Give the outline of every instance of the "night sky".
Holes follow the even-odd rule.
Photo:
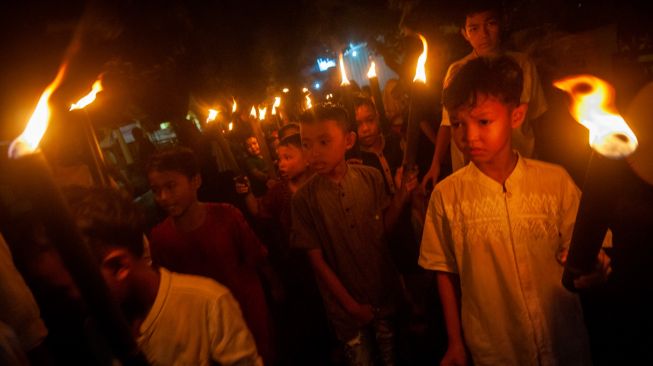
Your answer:
[[[116,126],[135,118],[156,122],[185,116],[189,96],[211,102],[228,98],[232,95],[249,102],[258,102],[283,85],[302,85],[317,56],[331,55],[351,42],[368,42],[372,50],[386,56],[388,63],[402,73],[402,60],[410,59],[416,43],[401,36],[400,24],[424,33],[433,40],[435,53],[445,48],[454,50],[441,58],[438,67],[432,66],[435,73],[453,59],[468,51],[464,42],[455,32],[458,16],[456,5],[443,1],[325,1],[150,1],[29,1],[2,5],[2,68],[0,104],[2,115],[0,136],[4,139],[19,132],[21,123],[27,120],[44,86],[51,81],[63,59],[68,57],[70,70],[65,82],[53,98],[53,104],[67,105],[85,93],[98,75],[105,72],[105,109],[112,111],[98,120]],[[516,30],[548,24],[567,32],[575,32],[612,23],[621,24],[620,31],[648,32],[644,14],[652,14],[626,1],[576,1],[558,0],[543,2],[523,0],[504,2],[511,17],[510,28]],[[76,53],[65,57],[66,50],[76,33],[82,44]]]

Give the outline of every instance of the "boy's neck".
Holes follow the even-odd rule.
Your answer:
[[[475,48],[473,51],[475,56],[478,57],[486,57],[491,58],[496,57],[502,54],[502,50],[501,48],[497,48],[497,49],[490,51],[482,52],[484,53],[478,52]]]
[[[486,175],[500,184],[504,185],[507,178],[511,175],[515,168],[517,164],[518,160],[518,154],[512,151],[509,155],[504,158],[501,158],[490,163],[482,164],[475,164],[480,171]]]
[[[161,277],[159,271],[147,265],[136,276],[136,287],[134,293],[136,297],[128,306],[123,308],[126,318],[131,325],[133,334],[137,336],[140,335],[140,328],[143,322],[149,313],[156,299],[159,290]]]
[[[288,185],[292,193],[296,192],[299,187],[310,177],[310,173],[308,171],[304,171],[304,172],[291,179],[288,180]]]
[[[204,203],[198,201],[194,201],[182,215],[174,218],[173,219],[177,228],[183,231],[191,231],[201,226],[205,219],[206,215],[206,209]]]
[[[378,135],[375,139],[373,144],[368,147],[365,147],[365,149],[371,152],[378,154],[383,152],[384,145],[384,140],[383,135]]]
[[[333,170],[328,173],[324,174],[328,179],[336,183],[340,183],[340,182],[344,177],[347,172],[348,168],[347,162],[343,159]]]

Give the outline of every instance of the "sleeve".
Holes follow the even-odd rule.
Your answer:
[[[234,227],[236,231],[235,236],[238,242],[234,244],[242,248],[243,255],[246,263],[255,267],[262,263],[267,256],[267,249],[261,242],[245,219],[240,210],[232,206],[226,205],[235,223]]]
[[[442,193],[436,187],[431,197],[427,211],[420,248],[420,252],[418,264],[425,269],[452,273],[458,273],[454,245],[448,220],[445,214]]]
[[[375,168],[371,168],[371,179],[375,195],[375,201],[378,205],[377,207],[377,211],[381,212],[387,208],[391,204],[392,198],[388,193],[386,189],[385,182],[381,172]]]
[[[28,351],[36,347],[44,340],[47,335],[47,330],[40,316],[40,311],[32,294],[22,277],[14,265],[9,248],[0,234],[0,321],[9,325],[16,334],[23,350]]]
[[[224,366],[245,366],[254,365],[258,366],[263,364],[261,358],[258,354],[253,336],[247,327],[238,304],[230,292],[227,292],[223,295],[218,297],[212,304],[208,310],[208,324],[210,337],[211,353],[212,360]]]
[[[447,110],[442,105],[442,114],[440,126],[451,126],[451,124],[449,114]],[[450,65],[445,76],[443,84],[443,90],[447,87],[450,81],[455,63],[451,65]]]
[[[291,213],[292,221],[290,242],[291,246],[295,248],[308,250],[321,248],[317,230],[313,221],[307,198],[304,194],[303,190],[296,192],[291,201]]]
[[[581,192],[566,171],[561,168],[561,173],[563,177],[561,190],[562,194],[562,198],[560,204],[560,214],[558,226],[561,240],[560,245],[560,249],[569,249],[580,201]]]

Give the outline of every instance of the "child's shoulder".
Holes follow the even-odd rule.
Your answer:
[[[174,292],[178,295],[195,297],[196,298],[202,298],[208,301],[212,301],[220,297],[229,293],[229,289],[223,285],[212,279],[206,277],[195,275],[172,272],[168,272],[170,277],[170,290]]]
[[[565,168],[557,164],[547,162],[533,159],[523,158],[523,163],[525,167],[525,171],[527,175],[535,177],[541,180],[567,180],[571,181],[571,178]]]

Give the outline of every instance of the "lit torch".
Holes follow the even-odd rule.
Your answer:
[[[271,114],[273,115],[277,115],[277,108],[280,106],[281,102],[281,98],[277,96],[275,98],[274,105],[273,103]]]
[[[257,111],[255,106],[251,106],[253,107],[251,108],[249,116],[254,119],[258,118],[257,117]]]
[[[260,108],[259,106],[258,110],[259,120],[264,121],[266,117],[267,111],[267,107]]]
[[[309,95],[305,95],[306,103],[306,108],[304,109],[308,110],[306,109],[311,109],[312,107],[312,103],[311,99]]]
[[[233,102],[232,107],[232,114],[236,113],[237,109],[237,103],[235,99],[235,98],[232,97]]]
[[[344,63],[344,59],[342,51],[340,54],[339,52],[339,65],[341,76],[341,86],[349,86],[350,84],[349,80],[348,80]]]
[[[103,90],[101,77],[93,84],[90,92],[75,103],[72,104],[69,110],[70,111],[83,109],[85,113],[85,123],[83,128],[85,133],[88,145],[93,162],[93,173],[96,180],[103,186],[109,186],[109,179],[106,168],[103,153],[93,126],[88,113],[85,108],[96,100],[97,94]]]
[[[208,123],[215,121],[218,115],[218,110],[213,109],[209,109],[208,111],[208,115],[206,121]]]
[[[582,189],[582,194],[563,275],[563,286],[575,292],[574,279],[581,275],[592,272],[596,264],[596,259],[609,225],[609,211],[607,203],[613,196],[610,192],[610,181],[615,178],[610,174],[610,160],[597,155],[593,151],[612,159],[623,158],[631,154],[637,149],[638,143],[637,138],[624,119],[618,113],[614,104],[615,94],[611,85],[596,77],[589,75],[580,75],[567,78],[554,82],[554,86],[568,93],[571,97],[573,102],[569,110],[575,119],[589,130],[589,143],[593,150],[588,162]]]
[[[389,123],[387,119],[383,102],[381,92],[379,81],[376,72],[376,66],[374,61],[372,61],[369,69],[367,75],[372,95],[379,117],[380,123],[384,131],[389,128]]]
[[[11,144],[8,151],[9,158],[2,170],[7,183],[4,194],[0,199],[5,218],[15,224],[14,231],[5,232],[8,244],[25,246],[34,236],[34,228],[42,228],[44,236],[56,249],[70,275],[74,280],[100,329],[106,337],[116,357],[125,365],[147,364],[133,338],[129,327],[123,317],[119,308],[110,295],[106,284],[98,268],[97,260],[83,240],[78,231],[77,226],[59,189],[44,156],[38,148],[41,140],[47,129],[51,113],[49,106],[49,99],[62,81],[66,70],[65,64],[59,71],[55,79],[44,91],[24,131]],[[21,228],[28,227],[27,233]]]
[[[418,146],[420,130],[419,124],[422,117],[422,103],[427,91],[426,86],[426,81],[425,64],[427,60],[427,53],[428,51],[426,39],[421,34],[417,34],[422,43],[423,50],[417,61],[415,75],[411,88],[411,94],[409,108],[408,125],[406,135],[406,146],[403,160],[404,174],[415,168],[415,163]]]

